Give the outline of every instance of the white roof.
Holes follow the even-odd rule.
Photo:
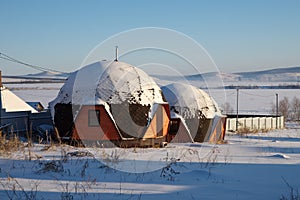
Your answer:
[[[123,102],[134,103],[151,106],[155,103],[164,103],[160,87],[155,83],[153,79],[140,69],[122,62],[108,61],[100,61],[86,66],[76,71],[69,76],[66,82],[61,89],[56,99],[48,104],[53,112],[53,108],[57,103],[70,104],[68,103],[80,105],[91,104],[93,100],[97,104],[101,102],[112,104],[118,104]]]
[[[25,111],[30,111],[33,113],[37,113],[38,111],[36,110],[20,98],[5,87],[1,87],[1,108],[6,110],[6,112],[10,112]]]
[[[199,111],[201,111],[203,115],[207,118],[212,118],[216,115],[222,115],[215,101],[204,91],[191,85],[184,84],[180,83],[174,83],[162,87],[163,94],[171,107],[174,106],[177,112],[185,118],[192,118],[198,116]]]

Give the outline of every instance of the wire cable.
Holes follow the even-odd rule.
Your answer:
[[[241,91],[239,92],[247,95],[255,96],[259,97],[266,98],[274,96],[275,95],[260,95],[247,92]]]
[[[0,58],[8,61],[13,62],[29,67],[40,71],[46,72],[50,72],[65,73],[60,71],[56,70],[53,70],[48,68],[42,67],[35,65],[29,64],[22,61],[16,59],[5,54],[1,52],[0,53]]]

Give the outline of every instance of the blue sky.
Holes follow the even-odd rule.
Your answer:
[[[205,48],[214,60],[221,71],[228,72],[249,71],[281,67],[300,66],[300,1],[258,0],[240,1],[228,0],[196,1],[157,0],[145,1],[130,0],[126,1],[70,0],[61,1],[55,0],[30,0],[26,1],[8,0],[0,0],[0,18],[1,22],[0,37],[0,52],[29,63],[62,71],[73,71],[78,67],[89,52],[101,42],[111,36],[120,32],[135,28],[148,27],[162,27],[176,30],[190,36]],[[4,74],[25,74],[37,71],[0,59],[0,68]]]

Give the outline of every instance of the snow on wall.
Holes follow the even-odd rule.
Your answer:
[[[175,108],[177,112],[185,118],[190,118],[199,117],[199,110],[207,118],[214,118],[215,115],[222,115],[216,103],[207,93],[202,90],[190,85],[179,83],[174,83],[162,87],[163,94],[168,102],[169,102],[170,106]]]

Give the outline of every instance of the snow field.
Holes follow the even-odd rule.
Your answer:
[[[279,199],[282,195],[289,197],[290,191],[285,181],[296,189],[300,189],[300,129],[288,129],[242,136],[228,134],[226,138],[227,144],[214,145],[206,143],[182,144],[169,144],[166,148],[160,149],[152,148],[148,149],[136,148],[125,149],[113,148],[96,149],[92,148],[78,148],[65,145],[61,146],[54,146],[45,151],[41,151],[48,145],[36,145],[30,149],[32,160],[28,160],[29,149],[14,153],[7,157],[1,155],[0,166],[1,170],[0,177],[0,195],[6,199],[25,199],[26,195],[34,194],[37,199],[71,198],[78,199],[184,199]]]
[[[265,133],[250,134],[242,136],[228,133],[225,138],[226,144],[214,145],[206,143],[182,144],[170,144],[165,148],[158,149],[152,148],[147,149],[139,148],[122,149],[116,148],[97,149],[93,148],[78,148],[70,146],[54,146],[44,151],[48,145],[36,144],[31,148],[27,147],[23,150],[8,155],[0,155],[0,199],[7,199],[153,199],[157,200],[164,199],[279,199],[283,196],[289,198],[291,191],[287,183],[296,191],[300,189],[300,133],[299,124],[289,124],[290,129],[272,131]],[[299,94],[299,90],[265,90],[240,90],[239,108],[243,111],[269,112],[272,102],[275,102],[275,93],[279,93],[279,99],[286,96],[290,99]],[[19,85],[28,89],[11,90],[26,101],[41,101],[45,107],[57,96],[60,87],[50,84],[37,86]],[[223,90],[208,90],[219,106],[228,101],[235,110],[236,96],[235,90],[225,90],[226,98]],[[93,155],[87,154],[72,156],[74,152],[89,152]],[[45,86],[50,88],[45,90]]]

